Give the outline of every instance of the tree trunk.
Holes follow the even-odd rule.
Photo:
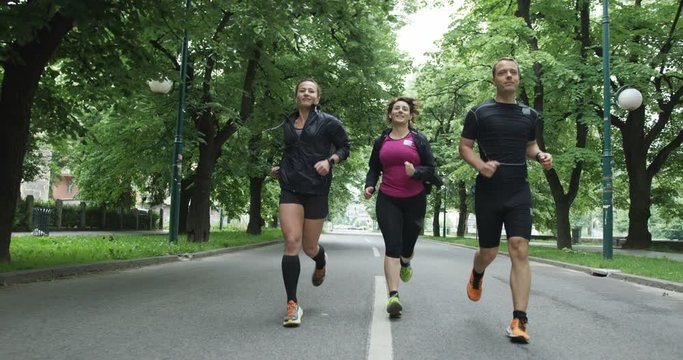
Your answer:
[[[23,164],[28,140],[32,106],[40,78],[48,62],[63,39],[73,26],[73,19],[64,17],[58,11],[45,27],[36,32],[33,40],[20,44],[13,43],[6,46],[16,55],[3,62],[3,77],[0,92],[0,127],[3,131],[0,143],[0,201],[0,263],[9,263],[11,259],[10,250],[10,245],[13,222],[20,191],[20,187],[23,171]]]
[[[195,177],[195,190],[192,196],[187,219],[187,238],[189,242],[207,242],[209,239],[210,225],[209,221],[210,217],[210,206],[211,174],[207,175],[199,175]]]
[[[262,201],[262,192],[265,176],[259,177],[250,177],[250,195],[249,218],[249,222],[247,228],[247,233],[253,235],[258,235],[262,233],[262,228],[265,223],[261,213]]]
[[[179,205],[179,211],[178,228],[180,233],[187,233],[188,216],[189,210],[189,205],[192,198],[194,187],[192,186],[194,181],[194,175],[187,178],[181,179],[181,191]],[[169,213],[169,216],[173,215]]]
[[[650,215],[651,197],[651,178],[648,174],[647,167],[647,155],[649,148],[645,141],[645,117],[644,106],[637,110],[630,113],[627,121],[621,132],[623,139],[623,143],[629,145],[624,147],[624,152],[629,182],[629,197],[630,201],[628,234],[627,239],[622,247],[632,249],[645,249],[650,247],[652,240],[648,227],[648,223]]]
[[[571,202],[566,199],[566,197],[562,197],[561,199],[556,199],[555,202],[556,221],[557,239],[557,248],[560,249],[565,249],[563,248],[571,249],[572,247],[569,213],[571,205]]]
[[[440,214],[442,206],[442,193],[439,187],[439,191],[433,191],[432,194],[434,194],[434,200],[433,217],[432,228],[433,236],[440,236],[441,232],[440,231],[441,228],[440,223]]]
[[[189,242],[206,242],[209,240],[210,226],[210,201],[212,178],[217,157],[217,152],[215,148],[215,127],[214,125],[216,121],[214,113],[209,110],[206,110],[201,113],[197,122],[197,130],[203,140],[199,142],[199,160],[194,175],[194,180],[192,197],[189,209],[187,228],[187,237]]]
[[[249,180],[250,190],[249,222],[247,228],[247,233],[249,234],[256,235],[261,234],[263,225],[265,223],[261,213],[262,205],[262,191],[265,178],[265,174],[260,174],[250,174]],[[248,145],[248,161],[252,164],[258,164],[260,156],[261,140],[262,138],[260,134],[256,134],[250,138]]]
[[[652,237],[648,227],[648,222],[650,215],[650,186],[639,186],[641,190],[633,190],[634,186],[629,185],[630,191],[631,204],[629,208],[629,218],[628,235],[622,248],[627,249],[646,249],[650,247],[652,243]]]
[[[467,229],[468,212],[467,199],[467,190],[465,181],[460,180],[457,185],[458,187],[459,209],[459,219],[457,227],[456,237],[464,237]]]

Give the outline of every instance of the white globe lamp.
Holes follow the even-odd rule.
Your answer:
[[[172,80],[166,79],[162,79],[164,80],[149,80],[148,83],[150,89],[153,93],[160,94],[168,94],[172,88],[173,84]]]
[[[641,92],[632,87],[626,86],[618,90],[616,96],[617,104],[622,108],[628,111],[632,111],[638,109],[642,105],[643,99]]]

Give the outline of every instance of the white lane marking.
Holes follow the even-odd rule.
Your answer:
[[[392,360],[393,356],[391,324],[385,310],[386,302],[385,280],[384,276],[375,276],[375,290],[373,312],[370,332],[368,360]]]
[[[381,255],[378,248],[376,246],[372,246],[372,250],[373,250],[374,257],[380,257]],[[368,238],[364,238],[365,241],[370,244],[372,243]]]

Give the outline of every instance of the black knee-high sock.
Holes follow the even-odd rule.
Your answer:
[[[318,269],[322,269],[326,264],[325,255],[325,251],[322,245],[319,245],[319,251],[317,255],[312,258],[315,261],[317,270]]]
[[[296,293],[297,291],[297,286],[300,273],[300,265],[299,256],[291,256],[283,255],[281,264],[284,283],[287,295],[287,301],[292,300],[297,301]]]

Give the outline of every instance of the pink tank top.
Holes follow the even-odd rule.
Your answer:
[[[388,135],[385,139],[379,155],[382,166],[382,179],[380,189],[386,195],[400,198],[404,198],[416,196],[424,190],[424,183],[420,180],[410,178],[406,173],[404,163],[407,161],[413,164],[416,169],[420,164],[420,158],[411,132],[407,136],[401,139],[391,139]]]

